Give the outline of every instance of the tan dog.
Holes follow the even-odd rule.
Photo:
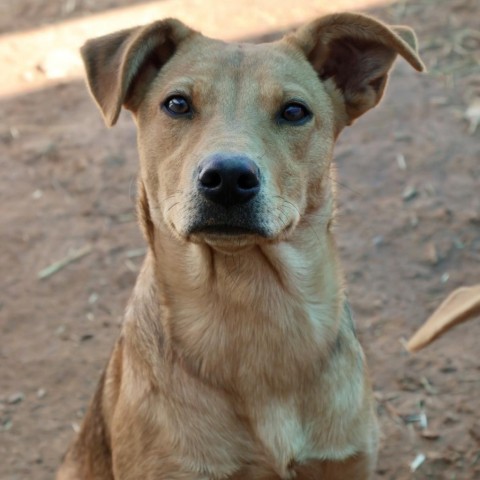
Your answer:
[[[363,353],[354,333],[332,231],[335,202],[332,157],[333,144],[343,128],[380,101],[393,60],[400,53],[416,70],[423,70],[412,30],[402,27],[388,27],[371,18],[351,13],[322,17],[277,42],[259,45],[226,43],[204,37],[178,21],[170,19],[91,40],[82,48],[90,89],[109,126],[115,124],[122,105],[133,112],[137,126],[140,158],[139,211],[149,250],[126,313],[124,326],[76,441],[69,450],[57,478],[64,480],[122,480],[279,479],[364,480],[372,477],[377,450],[377,424]]]

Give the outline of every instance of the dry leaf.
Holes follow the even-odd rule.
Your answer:
[[[463,287],[456,290],[445,300],[408,342],[407,347],[409,351],[417,351],[429,344],[436,338],[454,326],[480,314],[480,284],[472,287]]]

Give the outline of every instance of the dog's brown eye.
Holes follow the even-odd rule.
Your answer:
[[[192,113],[192,109],[189,101],[184,97],[180,95],[170,96],[162,105],[163,110],[171,116],[176,117],[183,116],[187,116]]]
[[[311,112],[303,104],[294,102],[286,105],[281,112],[280,116],[282,120],[290,123],[297,124],[302,124],[306,121],[311,117]]]

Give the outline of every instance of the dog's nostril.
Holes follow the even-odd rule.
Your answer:
[[[246,190],[258,187],[259,185],[259,180],[257,174],[256,176],[253,172],[249,172],[239,176],[237,183],[239,188]]]
[[[204,172],[203,172],[200,177],[200,181],[203,186],[207,188],[215,188],[220,186],[222,182],[222,178],[221,176],[217,171],[213,170],[208,170]]]
[[[197,180],[199,192],[208,200],[228,208],[234,205],[244,204],[257,195],[260,190],[260,174],[258,166],[251,160],[248,157],[242,156],[216,154],[206,158],[199,166],[199,172]]]

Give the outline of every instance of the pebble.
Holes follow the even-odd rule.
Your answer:
[[[469,432],[473,439],[474,438],[478,444],[480,444],[480,423],[476,422],[478,423],[476,423],[470,427]]]
[[[473,225],[478,226],[480,226],[480,212],[469,212],[468,217],[468,222]]]
[[[418,196],[418,193],[417,189],[413,186],[407,186],[403,192],[402,197],[405,202],[412,200]]]
[[[66,327],[63,325],[61,325],[56,328],[55,333],[56,335],[60,336],[66,333]]]
[[[378,247],[384,244],[385,242],[384,238],[382,235],[378,235],[374,237],[372,241],[375,247]]]
[[[459,250],[463,250],[465,247],[465,245],[460,238],[456,237],[453,240],[453,244],[456,249]]]
[[[437,432],[426,429],[422,431],[421,430],[420,434],[422,437],[428,440],[435,440],[439,438],[440,438],[440,434]]]
[[[88,303],[91,305],[97,302],[99,298],[99,295],[97,293],[93,292],[89,297],[88,299]]]
[[[403,154],[399,153],[396,156],[397,166],[398,164],[399,169],[405,171],[407,167],[405,157]]]
[[[433,196],[437,195],[437,190],[433,183],[428,182],[430,183],[425,184],[424,189],[425,193],[430,197],[435,197]]]
[[[43,194],[43,191],[39,189],[37,189],[32,193],[32,197],[34,200],[38,200],[38,199],[42,198]]]
[[[46,390],[43,388],[39,388],[37,391],[36,395],[38,399],[41,399],[45,397],[46,395]]]
[[[25,397],[23,393],[21,392],[15,392],[7,398],[7,403],[11,405],[13,405],[21,403],[24,399]]]
[[[407,132],[403,132],[399,131],[394,133],[394,137],[396,141],[408,141],[412,139],[412,135],[411,134]]]
[[[15,127],[11,127],[9,131],[10,134],[12,139],[16,139],[19,138],[20,134],[20,131]]]
[[[443,106],[448,104],[448,98],[444,96],[436,96],[429,99],[429,103],[433,106]]]
[[[414,214],[410,217],[409,221],[410,225],[412,228],[416,228],[419,224],[419,220],[417,216]]]
[[[439,257],[436,246],[433,242],[429,242],[426,246],[426,257],[429,263],[433,265],[437,265],[439,261]]]
[[[0,431],[7,431],[11,429],[13,425],[12,419],[8,418],[7,419],[3,421],[3,422],[0,426]]]

